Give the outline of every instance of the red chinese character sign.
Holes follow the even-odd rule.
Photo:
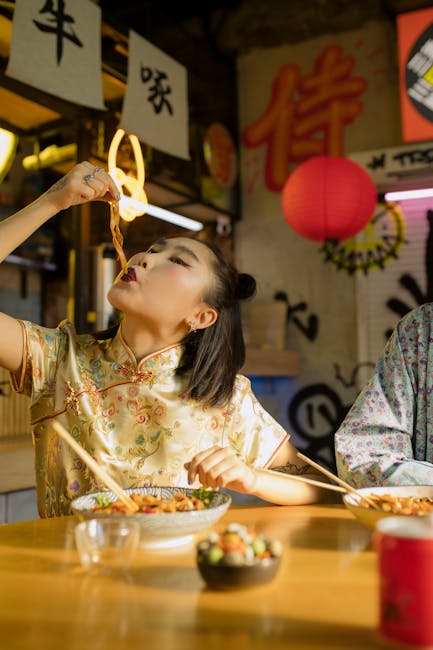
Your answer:
[[[89,0],[16,0],[14,10],[11,51],[6,74],[41,90],[78,104],[104,110],[101,71],[101,9]]]
[[[120,126],[128,133],[133,133],[143,142],[163,152],[189,160],[188,124],[187,72],[186,68],[149,42],[131,30],[129,38],[128,82],[124,100]]]
[[[403,141],[408,142],[433,139],[433,8],[399,15],[397,19],[401,113]]]
[[[283,65],[273,83],[271,95],[268,106],[263,115],[245,129],[242,135],[243,144],[248,148],[266,146],[265,182],[268,189],[277,192],[283,187],[292,165],[306,160],[312,156],[324,155],[341,156],[344,152],[344,128],[354,121],[362,111],[360,97],[367,87],[367,82],[361,77],[351,76],[355,62],[354,57],[344,56],[340,46],[334,45],[325,49],[316,60],[313,72],[302,77],[299,66],[292,64]]]
[[[301,164],[288,178],[282,192],[282,203],[284,215],[288,224],[301,236],[319,242],[330,240],[342,241],[349,238],[362,230],[372,217],[377,201],[377,194],[375,186],[368,174],[356,163],[346,158],[326,156],[316,156]]]

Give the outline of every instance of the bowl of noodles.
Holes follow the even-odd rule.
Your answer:
[[[360,521],[367,526],[374,527],[379,519],[391,516],[414,516],[419,517],[433,514],[433,486],[399,486],[358,488],[359,496],[349,492],[342,497],[345,505],[355,516]],[[364,496],[368,497],[369,501],[375,504],[375,508],[362,498]]]
[[[209,490],[204,488],[196,489],[177,487],[152,487],[130,488],[124,490],[140,508],[134,513],[128,513],[122,503],[112,491],[104,491],[86,494],[73,500],[71,504],[72,512],[80,518],[98,518],[102,517],[119,518],[129,517],[140,523],[140,546],[148,548],[167,548],[192,543],[194,534],[214,525],[220,519],[230,506],[231,498],[228,494]]]

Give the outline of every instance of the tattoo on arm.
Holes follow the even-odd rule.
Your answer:
[[[58,181],[51,187],[47,190],[47,194],[58,190],[63,188],[67,183],[67,180],[65,176]]]
[[[298,475],[302,475],[311,472],[311,467],[307,464],[299,466],[295,464],[289,463],[283,466],[273,467],[271,470],[287,474]]]

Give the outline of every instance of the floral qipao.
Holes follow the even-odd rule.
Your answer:
[[[187,486],[187,475],[184,465],[198,452],[214,445],[230,446],[251,466],[267,467],[287,438],[286,432],[261,406],[252,393],[249,380],[241,374],[237,376],[233,397],[225,408],[209,407],[182,396],[189,378],[175,374],[184,348],[180,343],[147,356],[138,363],[119,330],[113,339],[99,342],[91,335],[77,335],[72,324],[64,320],[57,328],[49,329],[22,320],[25,342],[25,356],[21,372],[12,376],[13,388],[31,397],[31,423],[35,449],[36,483],[40,516],[44,517],[70,513],[70,501],[81,494],[103,488],[79,458],[56,434],[52,424],[55,417],[71,434],[119,484],[125,487],[160,485]]]
[[[337,466],[339,475],[357,487],[373,485],[433,485],[433,303],[428,303],[410,312],[399,322],[387,344],[372,378],[359,396],[335,437]]]

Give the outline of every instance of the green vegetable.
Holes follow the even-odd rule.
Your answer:
[[[252,546],[255,556],[260,555],[266,551],[266,542],[263,538],[259,537],[256,537],[252,542],[251,546]]]
[[[200,488],[192,490],[192,496],[200,500],[207,507],[210,505],[211,497],[213,493],[213,490],[209,488],[203,487]]]
[[[209,550],[207,554],[207,559],[210,564],[217,564],[221,559],[224,555],[224,551],[219,547],[215,546],[212,546]]]
[[[98,506],[102,508],[107,508],[111,503],[111,502],[108,496],[104,494],[99,494],[94,497],[97,506]]]

